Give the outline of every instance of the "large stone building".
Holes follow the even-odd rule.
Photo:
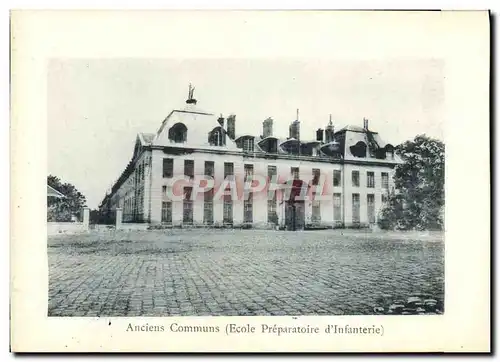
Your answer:
[[[118,208],[122,209],[124,222],[144,222],[176,226],[194,225],[273,228],[278,227],[290,230],[309,228],[364,226],[375,223],[379,211],[392,187],[392,174],[395,166],[401,161],[395,153],[393,145],[383,142],[378,133],[369,129],[368,120],[363,120],[363,127],[348,126],[336,131],[331,120],[325,128],[310,132],[313,139],[306,139],[298,118],[291,123],[288,138],[276,138],[273,133],[273,120],[269,118],[263,121],[261,135],[238,134],[235,115],[224,118],[199,109],[191,88],[185,108],[172,110],[154,134],[142,133],[137,135],[132,159],[100,205],[101,214],[111,214]],[[210,177],[214,180],[214,188],[205,187],[200,193],[199,186],[209,186],[208,181],[198,181]]]

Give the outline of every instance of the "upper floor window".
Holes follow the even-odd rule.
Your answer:
[[[194,160],[184,160],[184,175],[190,177],[194,177]]]
[[[277,168],[278,167],[270,165],[269,167],[268,165],[268,174],[269,182],[273,181],[276,182]]]
[[[244,179],[245,181],[250,180],[252,179],[254,172],[254,166],[251,164],[245,164],[244,167],[245,177]]]
[[[224,178],[226,178],[228,176],[233,176],[234,174],[234,164],[232,163],[226,163],[228,162],[224,163]]]
[[[387,172],[383,172],[381,173],[382,183],[382,189],[388,190],[389,188],[389,176]]]
[[[170,140],[176,143],[181,143],[186,142],[187,138],[187,127],[182,123],[175,123],[169,130],[169,140]]]
[[[163,177],[165,178],[169,178],[173,177],[173,161],[175,161],[171,158],[164,158],[163,161]]]
[[[214,161],[205,161],[205,166],[204,175],[207,176],[214,177]]]
[[[360,176],[359,171],[352,171],[352,186],[357,187],[361,186],[360,185]]]
[[[367,172],[367,187],[370,188],[374,188],[375,186],[375,181],[374,172]]]
[[[341,184],[341,170],[334,170],[333,173],[333,186],[335,187],[339,187]]]
[[[320,176],[320,169],[313,168],[315,169],[312,170],[313,176],[312,184],[314,185],[318,185]]]

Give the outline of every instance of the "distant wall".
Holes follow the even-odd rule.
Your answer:
[[[149,224],[150,223],[123,223],[117,228],[120,230],[128,230],[132,231],[137,230],[148,230]]]
[[[47,222],[47,235],[54,235],[63,233],[67,234],[82,233],[88,231],[88,226],[81,222]]]

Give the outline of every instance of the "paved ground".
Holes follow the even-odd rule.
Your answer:
[[[295,232],[238,230],[202,231],[171,230],[126,233],[102,232],[79,236],[62,235],[48,238],[49,281],[49,316],[157,316],[180,315],[263,315],[372,314],[379,297],[399,298],[404,299],[415,293],[423,293],[442,302],[444,295],[444,243],[439,235],[368,234],[357,231],[317,231]]]

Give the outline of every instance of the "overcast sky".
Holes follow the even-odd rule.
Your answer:
[[[196,87],[195,94],[199,108],[217,114],[236,114],[236,134],[246,133],[260,135],[264,118],[274,118],[274,133],[278,136],[287,136],[289,123],[295,119],[296,109],[300,109],[301,139],[313,139],[317,128],[324,128],[331,114],[336,130],[348,124],[363,126],[363,117],[369,118],[371,130],[378,131],[385,141],[397,144],[423,133],[443,140],[442,118],[444,95],[443,63],[436,60],[359,61],[269,60],[201,60],[128,59],[98,60],[67,60],[50,61],[48,75],[48,172],[75,185],[86,197],[88,207],[96,208],[107,190],[118,177],[132,156],[136,136],[138,132],[155,133],[171,109],[184,107],[190,81]]]

